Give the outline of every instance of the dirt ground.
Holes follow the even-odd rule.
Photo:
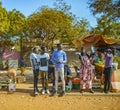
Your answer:
[[[102,90],[98,91],[100,90],[95,89],[95,93],[94,94],[87,92],[86,92],[82,94],[78,91],[80,90],[73,90],[65,95],[66,96],[60,96],[59,94],[55,96],[49,95],[47,94],[43,95],[39,94],[38,96],[34,96],[33,93],[33,81],[31,72],[29,75],[29,71],[26,71],[26,79],[27,79],[25,83],[22,83],[16,84],[16,92],[12,93],[7,92],[7,90],[3,89],[4,90],[0,90],[0,110],[120,110],[120,93],[113,93],[107,94],[101,93]],[[41,89],[41,84],[39,84],[39,89]],[[51,84],[48,85],[51,86]]]

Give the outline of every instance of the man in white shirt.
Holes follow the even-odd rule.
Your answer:
[[[38,57],[38,48],[33,48],[33,51],[30,55],[30,60],[33,71],[34,79],[34,94],[37,95],[39,91],[38,88],[38,80],[39,70],[39,66],[37,61]]]
[[[42,80],[42,94],[46,94],[45,93],[49,94],[50,93],[48,89],[48,62],[50,58],[48,53],[46,53],[46,47],[44,46],[41,47],[41,52],[38,56],[39,68]]]

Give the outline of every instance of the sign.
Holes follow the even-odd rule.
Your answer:
[[[7,68],[12,68],[17,69],[18,67],[18,60],[3,60],[2,63],[3,67],[2,65],[2,69],[7,70],[9,69]]]

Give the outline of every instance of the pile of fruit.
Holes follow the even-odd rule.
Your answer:
[[[95,63],[95,69],[97,73],[102,73],[104,69],[105,62],[101,61],[97,63]]]

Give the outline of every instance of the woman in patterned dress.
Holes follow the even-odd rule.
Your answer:
[[[92,91],[92,86],[93,72],[92,65],[89,58],[88,54],[86,52],[85,47],[82,47],[81,50],[81,54],[79,56],[80,62],[81,60],[80,74],[80,90],[81,88],[80,92],[85,92],[82,90],[86,89],[89,89],[91,93],[94,93],[93,89]]]

